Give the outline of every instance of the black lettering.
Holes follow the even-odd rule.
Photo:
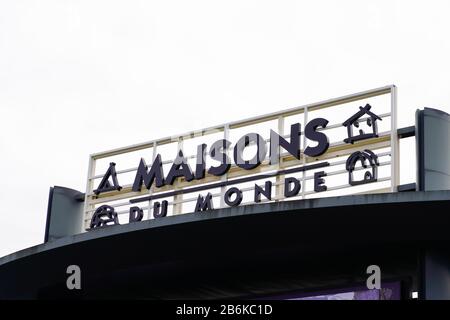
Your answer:
[[[212,194],[210,193],[209,192],[205,198],[201,195],[199,195],[197,201],[195,209],[195,212],[199,212],[213,209]]]
[[[137,207],[131,207],[129,211],[129,222],[137,222],[142,221],[143,217],[143,211],[141,208]]]
[[[264,139],[258,134],[254,133],[249,133],[251,134],[247,134],[240,138],[234,148],[234,160],[235,164],[245,170],[251,170],[259,166],[264,159],[266,155],[267,151],[266,143]],[[243,160],[243,150],[252,142],[256,143],[257,147],[257,151],[255,156],[249,160]]]
[[[225,202],[228,206],[233,207],[239,206],[243,199],[243,195],[242,191],[235,187],[233,187],[226,191],[225,195],[224,196],[224,200]],[[230,200],[233,195],[234,193],[236,196],[235,200],[232,201]]]
[[[209,168],[208,173],[215,176],[220,176],[224,174],[229,170],[231,166],[231,162],[229,158],[226,154],[226,150],[230,147],[231,143],[230,141],[224,139],[216,141],[211,147],[210,152],[211,158],[222,163],[218,166]]]
[[[325,172],[321,171],[322,172],[318,172],[314,173],[314,191],[317,192],[322,192],[327,191],[327,187],[328,186],[324,185],[325,181],[322,177],[328,176],[327,175]]]
[[[271,130],[270,135],[270,164],[276,164],[279,162],[280,152],[280,146],[284,148],[287,151],[293,156],[299,160],[301,155],[300,152],[300,148],[301,126],[299,122],[295,124],[291,125],[290,142],[289,142],[281,136],[275,132],[276,131]]]
[[[305,135],[308,139],[313,141],[317,141],[317,146],[313,147],[306,147],[304,152],[307,156],[311,157],[315,157],[319,156],[323,154],[328,150],[329,146],[329,142],[328,138],[325,134],[321,132],[317,132],[318,127],[326,128],[327,124],[328,124],[328,120],[321,118],[316,118],[311,121],[306,125],[305,130]]]
[[[291,177],[285,179],[284,196],[287,198],[297,196],[301,189],[301,185],[299,180],[295,178]],[[291,184],[293,184],[293,188],[291,190]]]
[[[195,175],[195,179],[199,180],[204,178],[205,176],[206,162],[205,160],[207,144],[202,144],[197,147],[197,159]]]
[[[131,190],[137,192],[141,191],[141,188],[143,182],[149,191],[154,180],[156,180],[156,187],[161,187],[165,185],[161,156],[158,154],[155,159],[149,171],[144,159],[142,157],[135,177],[135,179]]]
[[[178,156],[175,160],[170,170],[168,176],[167,174],[166,183],[171,186],[174,182],[176,178],[180,177],[184,177],[187,182],[194,180],[194,176],[190,167],[185,157],[184,156],[182,151],[180,149]]]
[[[163,200],[162,203],[158,202],[155,202],[153,208],[153,217],[156,218],[166,217],[167,215],[168,206],[168,202],[167,200]]]
[[[255,184],[254,202],[257,203],[261,202],[261,194],[262,194],[269,200],[271,200],[272,188],[272,183],[271,181],[267,181],[266,180],[264,189],[259,186],[260,185]]]

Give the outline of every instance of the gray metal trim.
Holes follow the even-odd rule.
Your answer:
[[[197,213],[191,213],[144,221],[108,227],[59,239],[22,250],[0,258],[0,266],[13,261],[50,250],[103,237],[107,237],[131,232],[188,223],[194,223],[209,220],[226,218],[245,215],[252,215],[282,212],[301,214],[302,210],[335,207],[344,207],[349,206],[394,203],[407,203],[422,202],[443,201],[450,200],[450,191],[429,191],[427,192],[415,192],[375,194],[357,195],[290,201],[244,206],[232,208],[226,208]]]
[[[399,128],[397,131],[397,132],[399,139],[401,139],[415,136],[416,134],[416,127],[414,126],[408,126],[410,127]]]

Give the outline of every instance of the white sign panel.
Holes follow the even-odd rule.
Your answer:
[[[90,230],[107,226],[194,212],[202,212],[206,215],[209,210],[275,201],[286,201],[347,194],[385,192],[395,192],[398,184],[398,144],[396,120],[396,86],[388,86],[381,88],[239,121],[91,155],[90,159],[85,204],[85,229]]]

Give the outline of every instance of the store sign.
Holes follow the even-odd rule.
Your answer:
[[[129,193],[128,222],[135,222],[143,220],[144,214],[143,204],[147,205],[148,213],[155,218],[161,218],[168,215],[169,201],[163,199],[179,197],[171,203],[174,206],[180,203],[179,195],[196,194],[195,213],[214,209],[213,193],[209,190],[221,188],[220,201],[227,207],[235,207],[241,205],[244,199],[243,190],[237,186],[248,182],[263,181],[254,184],[252,204],[274,200],[274,189],[282,192],[277,194],[278,201],[299,196],[306,180],[297,178],[295,174],[314,171],[312,177],[314,194],[328,191],[326,168],[331,166],[330,161],[319,161],[330,149],[330,137],[326,131],[330,121],[322,117],[318,117],[305,122],[304,129],[300,122],[290,124],[288,136],[270,129],[266,134],[253,132],[242,135],[236,142],[226,138],[220,139],[209,145],[202,143],[196,147],[195,166],[189,164],[188,158],[180,147],[175,159],[165,159],[162,154],[156,153],[152,164],[148,165],[144,158],[139,159],[132,183],[125,188],[121,184],[118,172],[119,163],[111,162],[96,188],[87,192],[87,202],[92,201],[86,212],[90,219],[89,230],[112,225],[119,224],[118,214],[114,206],[106,203]],[[348,119],[340,124],[345,130],[345,136],[332,138],[341,141],[340,151],[348,149],[353,151],[346,156],[345,166],[349,186],[359,186],[377,182],[380,163],[377,155],[366,142],[358,149],[355,144],[380,138],[377,125],[384,119],[375,113],[375,108],[367,103],[349,111]],[[286,167],[280,165],[284,158],[291,158],[296,165]],[[240,172],[236,178],[227,177],[232,167]],[[169,170],[164,171],[164,165],[168,160],[172,160]],[[365,173],[355,178],[356,169]],[[265,170],[255,174],[262,165]],[[278,184],[274,185],[273,178],[277,178]],[[176,187],[182,180],[184,185]],[[135,197],[145,192],[145,196]],[[215,163],[208,163],[209,158]],[[105,203],[101,204],[103,198]]]

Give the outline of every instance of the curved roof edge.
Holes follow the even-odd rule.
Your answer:
[[[238,207],[218,209],[205,212],[183,214],[121,225],[111,226],[63,238],[24,249],[0,258],[0,266],[36,254],[54,249],[79,243],[103,237],[108,237],[126,233],[148,229],[159,228],[181,224],[246,215],[264,214],[276,212],[286,212],[299,211],[307,209],[317,209],[331,207],[341,207],[359,205],[374,205],[384,203],[394,203],[440,201],[450,200],[450,190],[445,190],[441,191],[403,192],[392,193],[372,194],[355,195],[299,200],[250,205]]]

